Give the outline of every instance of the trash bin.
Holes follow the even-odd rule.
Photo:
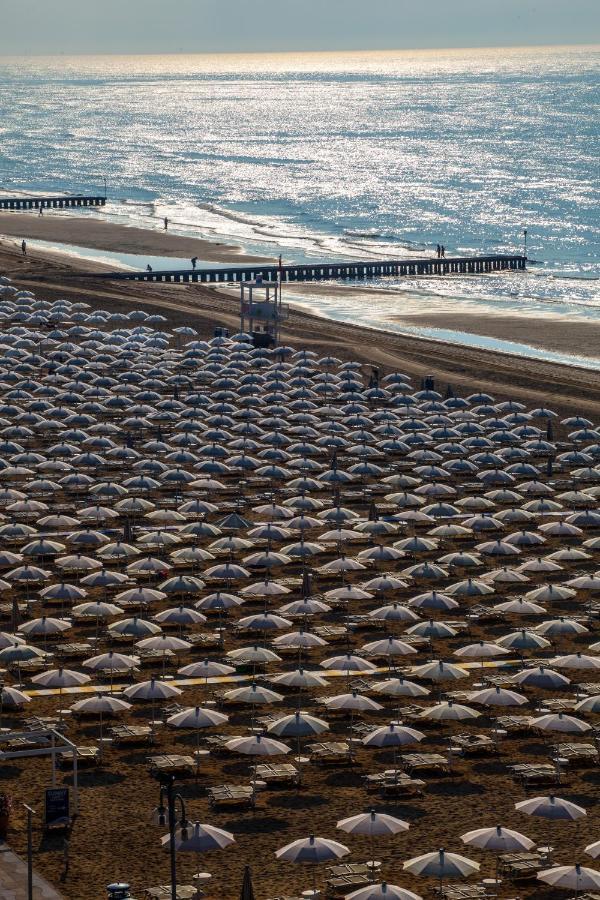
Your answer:
[[[129,888],[129,884],[125,883],[112,883],[106,887],[108,900],[132,900]]]

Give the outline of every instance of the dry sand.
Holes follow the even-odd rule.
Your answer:
[[[524,344],[568,354],[597,358],[600,354],[600,322],[581,318],[568,319],[561,316],[534,316],[491,313],[480,314],[467,312],[457,314],[441,312],[429,313],[404,314],[394,317],[394,321],[407,326],[443,329],[461,331]]]
[[[293,308],[283,333],[284,339],[347,359],[351,358],[379,366],[384,370],[400,369],[417,378],[432,374],[443,392],[448,384],[460,392],[487,391],[505,399],[513,397],[534,405],[550,404],[564,413],[575,408],[593,417],[600,415],[600,372],[457,345],[435,340],[377,330],[334,321]],[[207,286],[162,285],[97,281],[72,277],[75,272],[106,271],[106,266],[77,258],[32,251],[23,259],[14,240],[0,240],[0,270],[49,299],[64,296],[73,301],[79,299],[113,311],[130,309],[141,304],[162,312],[172,325],[191,324],[205,336],[211,334],[215,325],[221,324],[237,330],[239,326],[238,305],[234,297]],[[106,229],[107,249],[122,250],[120,227],[102,223]],[[36,218],[24,214],[21,231],[29,236],[29,226],[38,224]],[[55,240],[63,240],[62,220],[57,218]],[[545,334],[546,322],[541,320],[536,323],[537,336]],[[467,331],[475,322],[465,315],[461,328]],[[187,239],[169,235],[174,244]],[[148,241],[162,235],[149,232]]]
[[[271,791],[260,799],[256,812],[212,812],[202,786],[221,781],[248,783],[249,763],[225,757],[209,757],[197,788],[192,777],[181,784],[190,816],[235,831],[237,844],[226,851],[201,857],[200,867],[215,874],[209,895],[220,900],[237,900],[244,864],[251,861],[258,899],[296,893],[310,885],[310,873],[301,866],[276,863],[273,850],[309,832],[341,839],[352,847],[354,861],[369,858],[369,842],[334,831],[337,819],[369,808],[373,801],[363,788],[362,775],[391,766],[391,753],[360,750],[354,767],[336,770],[311,766],[303,791]],[[401,861],[421,851],[442,847],[462,852],[459,835],[477,825],[503,823],[544,843],[551,837],[557,859],[575,862],[582,847],[596,838],[600,779],[597,769],[573,769],[560,794],[589,808],[590,816],[579,823],[549,824],[517,814],[513,804],[526,796],[502,768],[506,764],[547,756],[545,743],[535,736],[505,740],[501,757],[459,761],[454,776],[430,777],[424,799],[387,803],[374,799],[376,808],[412,822],[411,830],[395,839],[376,841],[376,856],[401,884],[427,896],[431,882],[401,874]],[[158,843],[164,830],[149,822],[159,791],[146,766],[147,748],[110,751],[101,770],[81,774],[81,809],[71,837],[69,876],[61,884],[62,856],[60,840],[35,834],[35,864],[70,900],[99,900],[108,881],[124,879],[131,881],[139,898],[146,886],[168,882],[168,857]],[[417,375],[432,372],[443,390],[448,381],[462,391],[477,388],[489,389],[498,397],[518,397],[531,404],[548,403],[562,411],[583,411],[597,418],[600,411],[600,373],[394,335],[336,323],[294,311],[284,335],[291,342]],[[235,302],[208,288],[79,281],[71,278],[73,261],[50,262],[37,254],[22,260],[7,244],[0,248],[0,269],[46,298],[85,299],[94,306],[120,311],[142,306],[165,313],[171,325],[190,323],[205,335],[219,322],[236,327]],[[0,766],[0,782],[20,800],[39,806],[50,775],[49,761],[13,761]],[[160,728],[158,752],[192,750],[193,738]],[[424,750],[446,747],[448,735],[465,729],[459,726],[428,726]],[[535,883],[500,894],[538,900],[558,896]],[[25,853],[24,818],[18,810],[13,817],[10,840],[18,852]],[[507,622],[472,630],[472,639],[495,638],[507,631]],[[97,727],[83,724],[69,731],[81,746],[94,738]],[[181,853],[179,860],[180,881],[188,883],[197,861]],[[481,877],[493,876],[494,860],[490,854],[467,852],[482,863]],[[36,714],[57,710],[58,698],[35,701]],[[186,706],[202,702],[203,690],[190,688],[183,697]],[[563,652],[588,645],[585,637],[561,644]],[[133,722],[148,718],[148,708],[137,707],[127,719]],[[444,644],[444,656],[466,641],[463,635]],[[313,664],[336,649],[335,644],[311,656]],[[339,693],[344,683],[337,679],[322,693]],[[234,714],[227,731],[239,734],[239,720]],[[333,580],[318,582],[323,590],[338,584]],[[59,783],[71,783],[69,772],[59,775]],[[399,603],[414,593],[412,589],[399,593]],[[36,280],[43,271],[52,277],[42,283]],[[83,627],[75,629],[76,638],[90,632]],[[371,638],[367,630],[357,640],[362,644]],[[63,708],[74,700],[63,696]],[[468,685],[478,680],[475,671]]]
[[[36,213],[0,213],[0,234],[27,239],[49,241],[102,250],[111,250],[123,253],[172,257],[197,257],[208,262],[239,263],[266,258],[243,254],[238,247],[195,238],[180,236],[168,231],[146,229],[110,223],[96,217],[47,214],[41,217]]]

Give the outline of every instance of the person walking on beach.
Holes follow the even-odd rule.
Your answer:
[[[169,221],[167,217],[164,217],[164,230],[167,231],[168,229],[168,227]]]
[[[39,208],[39,216],[43,216],[43,208],[41,205]]]
[[[23,240],[21,245],[22,255],[25,256],[27,255],[27,245],[25,240]]]
[[[192,267],[195,271],[196,268],[197,260],[198,259],[195,255],[191,260]]]

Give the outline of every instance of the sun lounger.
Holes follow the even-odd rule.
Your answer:
[[[195,770],[195,763],[192,756],[173,754],[161,754],[163,755],[152,756],[148,758],[151,774],[155,775],[164,772],[181,775],[190,774]]]
[[[258,780],[264,781],[267,785],[276,784],[288,784],[296,785],[298,782],[298,771],[296,767],[291,764],[272,765],[268,764],[264,764],[256,766],[256,776]]]
[[[210,806],[215,807],[228,805],[235,806],[244,806],[253,807],[255,804],[255,794],[251,786],[228,784],[222,784],[220,785],[212,786],[207,790]]]
[[[98,766],[101,760],[101,753],[99,748],[95,746],[76,747],[78,768]],[[60,766],[72,765],[73,761],[73,750],[66,750],[58,753],[58,761]]]
[[[153,743],[154,739],[154,735],[150,726],[140,726],[118,725],[109,730],[109,735],[115,745],[132,744]]]
[[[411,753],[409,754],[403,754],[401,758],[404,768],[410,772],[415,771],[435,771],[449,773],[450,768],[447,757],[437,753]]]

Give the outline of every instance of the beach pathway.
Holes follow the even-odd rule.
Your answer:
[[[0,842],[0,899],[5,900],[27,900],[27,863],[15,854],[6,843]],[[33,900],[64,900],[61,895],[34,871],[33,880]]]

